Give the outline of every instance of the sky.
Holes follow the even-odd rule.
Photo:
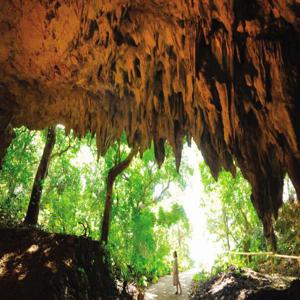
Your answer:
[[[170,197],[163,201],[166,207],[171,206],[175,201],[183,205],[185,211],[189,220],[192,230],[191,237],[189,241],[190,251],[190,255],[195,264],[195,268],[203,268],[210,270],[217,256],[222,250],[221,245],[215,242],[212,237],[208,232],[206,225],[207,221],[205,214],[204,209],[200,207],[200,198],[204,197],[203,186],[200,179],[199,164],[203,159],[201,153],[193,142],[190,148],[187,145],[184,147],[182,159],[194,170],[193,175],[188,178],[186,187],[182,192],[176,185],[171,184],[169,192],[170,192]],[[90,164],[94,159],[88,146],[84,145],[80,147],[80,151],[77,157],[72,160],[75,165]],[[158,189],[156,193],[161,193]]]
[[[204,208],[200,206],[200,200],[205,197],[204,191],[200,176],[199,165],[203,160],[203,157],[194,142],[190,148],[185,144],[182,155],[182,160],[190,166],[193,170],[193,175],[187,179],[187,185],[184,190],[180,190],[175,184],[171,184],[169,189],[170,197],[162,201],[162,205],[169,209],[174,202],[180,203],[184,208],[190,224],[192,232],[189,241],[190,256],[195,263],[196,268],[206,269],[209,271],[214,264],[214,262],[218,255],[223,252],[222,244],[215,241],[214,236],[210,235],[207,228],[207,220]],[[73,160],[74,165],[93,164],[94,158],[88,145],[82,145],[78,154]],[[290,181],[285,181],[283,195],[283,200],[287,202],[289,195],[288,189],[295,191]],[[158,194],[161,192],[161,186],[158,186],[156,190]]]
[[[204,268],[209,271],[214,264],[214,261],[224,250],[221,244],[215,241],[214,236],[208,233],[207,224],[207,220],[204,209],[200,205],[200,199],[205,197],[204,191],[200,176],[199,165],[203,160],[202,156],[196,145],[193,142],[191,147],[185,146],[183,152],[183,159],[194,170],[194,174],[189,178],[187,187],[182,191],[174,185],[171,185],[170,190],[170,198],[165,200],[166,202],[166,206],[171,205],[171,203],[175,201],[182,204],[186,213],[192,228],[192,235],[189,241],[190,249],[190,255],[194,262],[196,268]],[[289,194],[288,189],[293,190],[294,194],[296,193],[291,182],[286,180],[284,184],[283,198],[284,202],[288,200]]]
[[[192,228],[192,234],[189,241],[190,249],[190,255],[195,263],[195,267],[203,267],[209,270],[213,265],[214,261],[219,253],[222,251],[221,245],[214,241],[213,237],[209,234],[206,226],[207,220],[205,214],[204,209],[200,207],[200,198],[204,197],[203,186],[201,182],[199,168],[199,164],[203,159],[201,153],[193,142],[191,147],[185,146],[183,153],[183,158],[194,171],[194,175],[190,177],[186,188],[182,191],[172,185],[170,192],[171,194],[171,198],[177,198],[184,208]]]

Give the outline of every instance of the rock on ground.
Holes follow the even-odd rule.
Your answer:
[[[82,237],[51,233],[46,232],[32,228],[4,228],[0,227],[0,298],[8,300],[25,299],[41,299],[45,300],[50,299],[87,299],[114,299],[115,287],[102,260],[103,256],[98,242]]]
[[[194,283],[190,298],[192,300],[244,300],[268,300],[266,299],[278,300],[282,299],[289,300],[298,300],[300,293],[300,280],[290,277],[283,277],[279,275],[267,275],[255,272],[251,270],[236,270],[225,273],[221,273],[212,277],[212,278],[205,282],[198,283]]]

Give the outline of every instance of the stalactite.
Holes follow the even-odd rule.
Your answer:
[[[60,122],[80,136],[89,131],[96,134],[99,152],[103,155],[113,141],[119,138],[122,131],[126,132],[130,144],[138,144],[142,153],[154,139],[156,159],[160,165],[164,159],[164,145],[166,141],[172,146],[179,166],[184,137],[193,137],[216,178],[222,167],[235,173],[235,165],[239,166],[253,188],[253,203],[265,225],[266,234],[272,231],[270,219],[276,216],[282,201],[282,178],[286,172],[290,175],[299,196],[300,192],[300,153],[299,149],[300,133],[300,79],[300,24],[299,5],[294,1],[237,0],[149,1],[138,0],[86,1],[27,1],[21,6],[10,0],[2,3],[0,13],[0,124],[4,116],[11,115],[11,125],[15,127],[22,125],[38,129]],[[5,136],[1,135],[0,148],[4,148]]]

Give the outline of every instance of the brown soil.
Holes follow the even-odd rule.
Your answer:
[[[37,229],[21,227],[17,228],[0,228],[0,283],[1,299],[87,299],[114,299],[116,290],[103,261],[103,256],[98,242],[86,238],[60,234],[48,233]]]

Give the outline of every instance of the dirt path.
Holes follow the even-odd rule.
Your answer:
[[[182,286],[183,293],[180,295],[176,295],[174,294],[176,290],[174,286],[172,284],[172,275],[169,275],[161,278],[158,282],[158,283],[152,285],[148,288],[145,299],[148,300],[183,300],[187,300],[188,298],[188,292],[191,285],[193,275],[195,274],[195,270],[189,270],[189,271],[182,273],[179,274],[180,281]]]

